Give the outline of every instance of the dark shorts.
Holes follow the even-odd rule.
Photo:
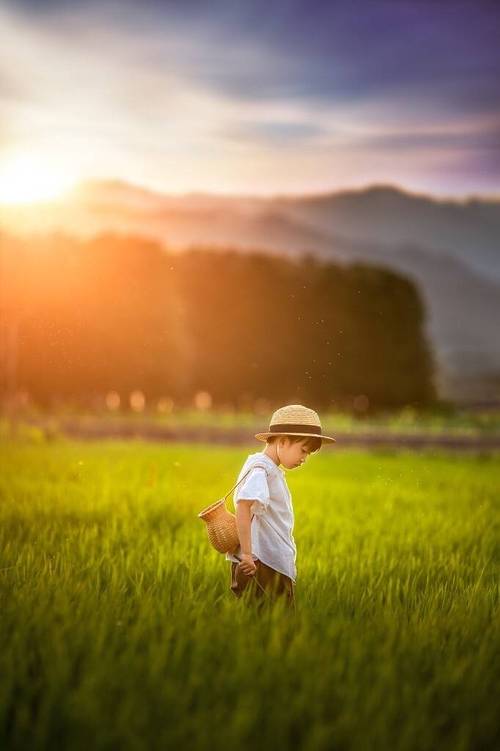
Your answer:
[[[243,573],[236,562],[231,561],[231,576],[230,589],[237,598],[241,598],[245,591],[252,599],[256,598],[259,603],[270,602],[283,599],[294,613],[296,608],[295,601],[295,585],[291,578],[280,572],[268,566],[259,560],[255,560],[257,570],[254,575],[249,576]]]

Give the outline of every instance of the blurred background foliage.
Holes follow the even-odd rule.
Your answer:
[[[167,397],[178,404],[191,405],[194,393],[207,392],[211,406],[246,407],[258,400],[308,403],[319,409],[349,404],[360,394],[362,411],[408,406],[420,408],[436,403],[433,356],[426,337],[424,308],[416,286],[404,276],[385,268],[359,263],[343,266],[304,255],[292,259],[229,249],[192,248],[181,253],[165,249],[158,243],[136,237],[105,234],[84,241],[62,234],[18,238],[4,235],[0,245],[1,303],[3,338],[3,361],[2,395],[13,388],[25,390],[36,405],[47,406],[55,399],[85,404],[91,395],[113,391],[123,401],[136,388],[149,400]],[[8,355],[15,347],[15,374]]]

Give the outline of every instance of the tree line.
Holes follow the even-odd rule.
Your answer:
[[[106,234],[83,240],[58,233],[24,238],[0,235],[0,294],[2,379],[0,388],[6,393],[14,366],[16,387],[27,390],[37,404],[49,405],[53,397],[84,404],[89,395],[114,390],[125,397],[132,389],[141,389],[148,400],[169,396],[178,404],[189,404],[197,391],[208,391],[215,405],[243,406],[261,398],[277,403],[305,403],[319,408],[348,405],[361,394],[369,408],[430,405],[436,398],[433,379],[434,361],[424,332],[425,312],[417,287],[400,273],[363,263],[343,265],[323,261],[307,254],[292,259],[264,253],[196,247],[178,252],[144,238]]]

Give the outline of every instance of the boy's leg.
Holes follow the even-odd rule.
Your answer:
[[[251,594],[259,600],[259,605],[262,607],[266,601],[274,601],[278,598],[285,597],[290,610],[295,614],[296,610],[294,587],[294,583],[290,578],[268,566],[259,560],[256,560],[257,571],[253,576],[249,576],[243,573],[236,562],[231,562],[231,578],[230,589],[237,598],[240,598],[250,584]]]
[[[264,589],[265,593],[259,588],[257,591],[262,595],[264,600],[267,597],[274,601],[278,598],[285,597],[287,604],[294,613],[296,612],[294,586],[293,581],[287,576],[282,573],[277,571],[263,563],[262,561],[257,561],[257,571],[255,575],[258,581]]]

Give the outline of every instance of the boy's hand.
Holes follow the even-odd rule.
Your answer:
[[[257,568],[251,554],[241,554],[241,561],[238,565],[245,575],[249,576],[253,576],[256,572]]]

